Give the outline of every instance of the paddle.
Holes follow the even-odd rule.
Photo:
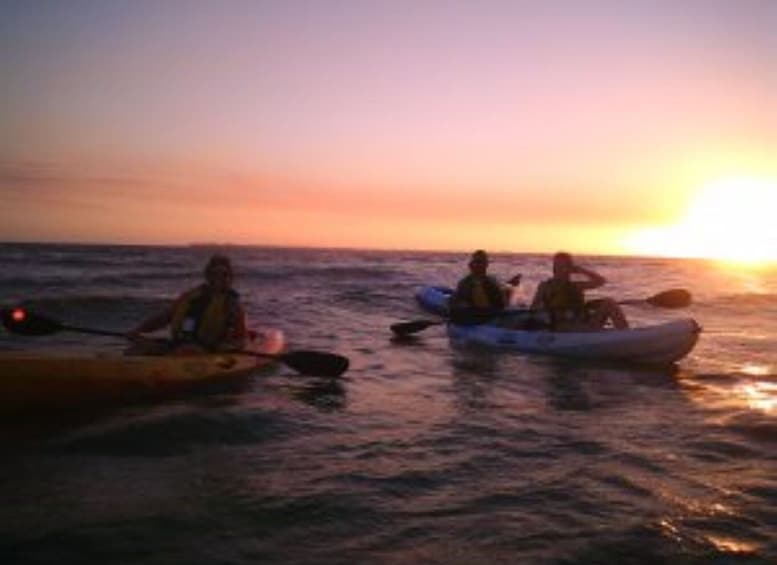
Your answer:
[[[401,337],[410,335],[424,330],[432,326],[445,324],[451,322],[460,325],[475,325],[485,323],[506,312],[491,309],[461,308],[450,312],[448,316],[440,320],[423,319],[407,322],[402,322],[393,324],[389,327],[393,333]],[[524,312],[524,310],[511,310],[510,313],[519,312]]]
[[[277,354],[264,353],[247,350],[238,350],[223,352],[257,357],[274,359],[305,375],[331,377],[339,377],[349,368],[349,361],[346,357],[331,353],[308,350],[300,350]],[[65,331],[123,338],[127,337],[124,333],[83,327],[66,324],[54,319],[19,308],[1,310],[2,324],[11,333],[28,336],[43,336]]]
[[[412,321],[395,323],[390,326],[391,331],[396,335],[402,337],[417,333],[426,329],[432,326],[447,324],[448,320],[447,319],[437,320],[421,319]]]
[[[485,323],[496,317],[523,312],[519,310],[511,310],[503,311],[468,309],[452,312],[450,317],[439,320],[423,319],[392,324],[390,328],[393,333],[400,337],[408,336],[426,329],[432,326],[445,324],[451,321],[457,324],[466,325],[473,325]],[[647,298],[639,299],[629,299],[617,302],[623,305],[640,305],[644,304],[656,307],[671,309],[677,309],[687,307],[692,301],[691,293],[684,289],[678,288],[661,292]],[[531,312],[528,308],[525,312]]]

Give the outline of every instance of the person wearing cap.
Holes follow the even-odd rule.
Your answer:
[[[602,287],[607,281],[603,276],[591,269],[578,265],[569,253],[559,252],[553,256],[553,276],[538,284],[531,306],[531,310],[543,310],[549,314],[551,328],[557,331],[589,331],[601,329],[611,323],[617,329],[625,329],[629,327],[628,321],[619,305],[611,298],[600,298],[587,301],[584,295],[585,291]],[[574,279],[572,275],[581,275]]]
[[[232,288],[234,274],[231,261],[226,255],[216,254],[210,258],[204,270],[205,282],[183,293],[165,310],[145,320],[126,335],[136,345],[128,352],[150,354],[172,352],[181,353],[241,349],[245,346],[246,337],[245,316],[238,293]],[[144,339],[141,334],[155,331],[170,326],[171,341],[163,345]]]
[[[470,273],[459,281],[450,302],[450,309],[471,308],[480,310],[497,311],[502,310],[510,304],[513,291],[521,282],[521,274],[514,275],[505,286],[494,277],[488,274],[489,258],[487,253],[483,250],[477,250],[470,256],[469,267]]]

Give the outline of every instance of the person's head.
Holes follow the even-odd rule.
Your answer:
[[[566,252],[557,252],[553,258],[553,277],[559,279],[568,280],[572,275],[574,263],[571,255]]]
[[[208,285],[215,290],[225,290],[230,289],[234,275],[231,260],[226,255],[220,254],[214,254],[209,260],[205,268],[204,274]]]
[[[489,261],[487,253],[483,250],[477,250],[472,253],[469,263],[469,267],[472,274],[479,275],[485,275],[488,269]]]

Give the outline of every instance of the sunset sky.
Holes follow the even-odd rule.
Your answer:
[[[755,258],[777,260],[777,223],[762,211],[777,204],[777,4],[768,0],[716,1],[386,1],[10,1],[0,0],[0,240],[159,243],[224,242],[251,244],[465,250],[480,247],[496,250],[698,255],[717,247],[716,233],[729,232],[728,257],[762,244]]]

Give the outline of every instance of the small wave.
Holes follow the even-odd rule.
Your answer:
[[[714,538],[699,530],[698,524],[686,524],[681,521],[662,519],[658,523],[647,525],[639,524],[623,530],[614,530],[594,536],[569,555],[553,562],[558,565],[580,565],[594,563],[680,563],[690,565],[700,565],[710,563],[744,563],[756,565],[765,564],[771,562],[758,550],[756,545],[714,543]],[[737,524],[728,521],[727,526],[733,527]]]
[[[772,416],[763,414],[759,412],[746,411],[736,413],[725,420],[724,424],[726,428],[734,431],[749,439],[764,442],[773,443],[777,442],[777,420]]]
[[[165,409],[163,414],[121,421],[108,426],[75,434],[60,443],[57,449],[70,453],[85,453],[115,456],[132,456],[158,457],[175,456],[189,453],[205,445],[232,445],[255,444],[261,441],[278,437],[284,433],[282,422],[257,413],[226,411],[216,411],[209,407],[202,410],[182,409],[174,406]]]
[[[91,277],[87,277],[87,281],[93,284],[118,285],[123,285],[135,283],[166,281],[193,281],[198,277],[189,270],[185,269],[157,270],[127,270],[106,274],[101,274]]]
[[[733,383],[739,380],[741,376],[734,373],[698,373],[684,379],[688,382],[701,381],[709,383],[719,383],[724,384]]]
[[[148,315],[165,307],[168,303],[166,299],[131,296],[79,295],[78,296],[48,297],[24,300],[19,304],[6,304],[5,307],[20,306],[38,314],[63,320],[67,323],[94,326],[108,330],[113,329],[122,330],[137,323]]]
[[[692,455],[700,460],[717,462],[736,459],[741,460],[760,456],[760,454],[746,446],[729,441],[719,440],[702,440],[691,442],[686,446],[692,450]]]
[[[52,273],[42,273],[38,272],[20,275],[0,277],[0,288],[11,290],[21,288],[37,288],[66,287],[75,284],[83,285],[87,284],[94,285],[117,286],[132,284],[171,281],[195,281],[198,277],[189,270],[181,269],[159,270],[140,270],[132,268],[122,268],[109,271],[87,272],[78,270],[68,271],[59,270]]]
[[[36,311],[51,310],[63,311],[68,310],[105,311],[105,310],[134,308],[138,306],[151,307],[167,304],[167,300],[156,298],[126,295],[98,295],[83,295],[60,297],[48,297],[32,299],[23,302],[22,306]]]
[[[759,372],[750,372],[740,370],[726,373],[701,373],[695,374],[691,377],[685,377],[685,383],[700,383],[712,385],[730,385],[760,383],[770,383],[777,380],[777,374],[770,371],[760,372],[761,365],[753,365]]]
[[[706,299],[700,299],[695,302],[695,307],[704,307],[714,309],[723,309],[727,310],[733,308],[739,309],[746,308],[770,308],[777,307],[777,293],[760,293],[751,292],[747,293],[737,293],[718,296]]]
[[[62,286],[73,282],[74,277],[70,277],[59,275],[21,275],[17,276],[8,276],[0,277],[0,288],[8,292],[22,288],[28,290],[39,288]]]
[[[353,281],[357,280],[382,281],[398,274],[396,270],[377,267],[360,267],[336,265],[323,265],[319,266],[282,264],[278,265],[269,264],[261,267],[254,266],[245,268],[237,268],[237,279],[266,280],[270,281],[294,279],[333,281]]]

